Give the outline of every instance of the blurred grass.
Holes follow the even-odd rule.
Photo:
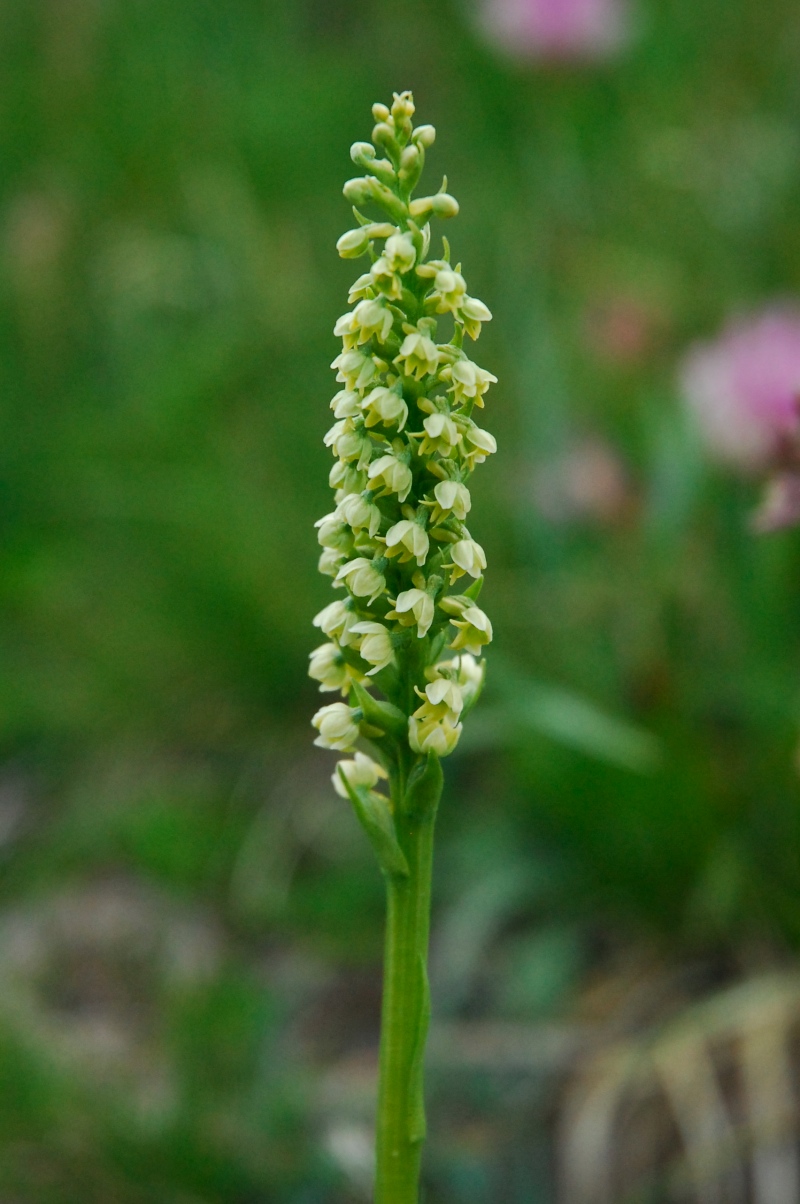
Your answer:
[[[350,142],[366,135],[371,101],[412,86],[421,118],[438,126],[430,183],[445,169],[463,212],[450,235],[472,288],[494,311],[481,358],[500,378],[488,408],[502,451],[478,484],[473,531],[490,553],[485,603],[495,622],[497,660],[472,748],[454,761],[441,826],[440,916],[473,898],[476,942],[443,971],[443,1007],[535,1018],[567,1005],[598,924],[676,955],[756,940],[794,949],[800,939],[797,782],[798,553],[792,533],[755,543],[745,529],[755,490],[710,469],[684,420],[674,386],[675,361],[691,338],[713,331],[730,311],[796,293],[800,282],[798,15],[788,0],[640,3],[638,39],[624,61],[602,68],[544,68],[501,62],[480,42],[465,5],[411,0],[401,10],[363,3],[3,0],[0,111],[0,390],[0,657],[0,832],[5,908],[31,918],[64,892],[129,882],[218,932],[226,956],[186,1008],[160,1002],[158,1043],[179,1084],[169,1109],[145,1124],[92,1088],[93,1046],[66,1074],[48,1040],[34,1044],[12,1007],[0,1024],[2,1190],[23,1201],[347,1200],[340,1173],[322,1153],[306,1077],[313,1040],[297,1020],[347,967],[377,972],[382,910],[380,880],[327,786],[325,759],[308,748],[310,618],[328,598],[316,571],[312,523],[327,507],[325,431],[335,322],[352,273],[332,249],[349,216],[341,194]],[[564,484],[574,451],[589,442],[613,465],[611,485],[577,510]],[[432,1152],[442,1200],[467,1201],[484,1172]],[[503,1179],[504,1199],[531,1199],[542,1170]],[[50,982],[37,982],[30,1008],[63,1014]],[[77,1014],[99,1012],[77,962]],[[476,888],[507,878],[532,885],[506,894]]]

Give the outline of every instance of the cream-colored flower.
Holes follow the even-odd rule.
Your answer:
[[[356,301],[374,297],[374,281],[371,272],[362,275],[354,282],[349,291],[348,298],[348,303],[353,305]]]
[[[451,583],[466,573],[474,578],[478,578],[486,568],[486,558],[483,548],[474,540],[467,538],[456,542],[449,548],[454,567],[451,577]]]
[[[379,507],[370,500],[372,495],[369,493],[363,494],[348,494],[338,503],[336,513],[343,520],[355,531],[367,529],[370,537],[374,537],[379,529],[382,515]]]
[[[333,548],[325,548],[320,555],[318,562],[318,570],[321,574],[335,578],[345,558],[344,554]]]
[[[392,389],[384,387],[378,387],[373,389],[364,399],[362,403],[363,410],[366,415],[366,427],[371,427],[381,423],[385,425],[397,425],[400,432],[404,428],[408,415],[408,407],[402,396]]]
[[[418,330],[407,335],[402,344],[399,353],[395,358],[394,362],[403,366],[405,373],[420,380],[427,374],[436,373],[439,361],[439,354],[436,346],[429,336]]]
[[[387,556],[399,556],[401,564],[416,558],[417,565],[422,566],[426,560],[429,548],[429,538],[426,531],[417,522],[404,519],[392,526],[386,534]]]
[[[370,604],[385,591],[386,585],[385,578],[375,562],[365,557],[357,557],[341,566],[335,578],[336,582],[346,582],[353,594],[359,597],[367,597]]]
[[[435,706],[426,700],[413,714],[409,719],[409,743],[413,751],[422,754],[432,751],[440,757],[444,757],[453,751],[458,742],[462,728],[457,715],[444,703]]]
[[[472,463],[481,463],[485,460],[487,455],[495,453],[497,449],[496,440],[489,432],[473,424],[467,428],[465,435],[467,443],[475,450],[469,451],[469,457]]]
[[[476,606],[470,606],[463,609],[460,619],[452,618],[451,622],[458,630],[458,634],[448,647],[456,651],[462,649],[476,656],[480,655],[481,648],[491,642],[493,635],[491,622],[484,612]]]
[[[339,458],[346,463],[356,461],[359,468],[364,469],[369,463],[374,445],[369,435],[362,425],[356,426],[352,419],[346,418],[335,423],[326,434],[324,438],[325,445],[330,447]]]
[[[401,503],[405,501],[412,487],[413,477],[409,465],[392,453],[387,453],[371,463],[368,472],[368,476],[373,485],[381,490],[380,496],[384,496],[396,493]]]
[[[437,272],[434,281],[434,291],[432,295],[436,302],[436,312],[443,313],[457,311],[461,305],[466,293],[466,282],[460,273],[449,268],[443,268]]]
[[[482,688],[485,675],[485,661],[476,659],[469,653],[463,652],[450,660],[441,662],[426,671],[426,675],[434,682],[440,677],[444,677],[456,682],[461,691],[464,707],[470,709]]]
[[[312,719],[312,725],[319,731],[319,735],[314,741],[315,745],[324,748],[347,752],[352,750],[359,735],[359,729],[354,717],[354,711],[344,702],[336,702],[320,708]]]
[[[443,378],[451,380],[452,384],[451,390],[457,404],[461,404],[468,399],[474,399],[479,406],[483,405],[482,398],[491,383],[496,383],[497,379],[493,374],[481,368],[473,362],[465,358],[458,359],[441,373]]]
[[[405,626],[417,625],[419,638],[425,637],[433,621],[435,610],[433,599],[424,590],[417,588],[413,588],[399,593],[393,609],[386,617],[396,617],[400,623]]]
[[[341,797],[347,799],[349,796],[339,774],[343,773],[351,787],[355,789],[362,787],[370,789],[377,785],[378,781],[388,777],[386,770],[371,758],[364,754],[357,751],[353,760],[342,760],[337,763],[336,769],[331,779],[335,790]]]
[[[436,503],[431,515],[431,521],[435,524],[451,514],[462,522],[471,508],[471,496],[466,486],[459,482],[451,480],[445,480],[437,483],[433,491]]]
[[[342,555],[348,555],[353,545],[352,531],[341,519],[336,512],[332,512],[316,522],[315,526],[318,530],[318,542],[322,547],[335,550]]]
[[[420,694],[433,706],[444,704],[456,715],[460,714],[465,704],[460,686],[454,680],[442,677],[437,677],[425,687],[424,694]]]
[[[459,311],[459,316],[463,321],[465,331],[474,341],[480,336],[482,323],[492,320],[492,314],[481,300],[471,297],[465,297]]]
[[[364,680],[361,674],[347,663],[338,646],[332,642],[322,645],[310,653],[309,676],[320,682],[320,692],[327,692],[338,690],[347,695],[353,680]]]
[[[348,231],[339,238],[336,245],[336,249],[342,258],[355,258],[359,257],[367,252],[370,239],[368,231],[362,226]]]
[[[379,623],[370,621],[362,621],[353,625],[352,630],[354,634],[362,637],[359,647],[359,652],[363,659],[374,667],[368,671],[368,675],[373,675],[396,661],[390,633],[386,627]]]
[[[355,644],[356,640],[352,633],[353,627],[359,619],[353,608],[353,604],[350,600],[344,601],[338,599],[332,602],[316,615],[313,621],[313,625],[318,628],[330,639],[334,639],[343,647]]]
[[[402,279],[391,267],[385,256],[380,256],[371,267],[370,279],[374,289],[384,296],[387,300],[396,301],[402,299],[403,288]]]
[[[394,273],[404,273],[410,271],[416,261],[416,251],[411,235],[407,233],[397,233],[387,239],[384,249],[384,256],[390,269]]]
[[[330,406],[334,413],[334,417],[338,420],[353,418],[360,414],[361,401],[357,392],[350,390],[340,390],[331,401]]]
[[[457,425],[449,415],[439,412],[435,412],[427,417],[423,422],[423,426],[425,433],[419,448],[421,455],[428,456],[438,452],[447,457],[459,442],[462,435]]]
[[[392,313],[382,300],[364,299],[357,304],[352,315],[352,322],[358,333],[357,340],[359,345],[368,341],[372,336],[376,336],[381,343],[385,342],[392,330],[394,319]]]
[[[376,379],[379,369],[373,357],[356,348],[344,351],[332,361],[331,367],[337,369],[337,379],[346,385],[347,389],[351,390],[364,389]]]

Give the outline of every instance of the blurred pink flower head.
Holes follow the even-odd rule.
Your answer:
[[[482,0],[481,25],[488,38],[506,52],[518,58],[531,58],[546,61],[596,60],[611,57],[630,39],[629,11],[626,0]]]
[[[769,468],[781,459],[800,430],[800,310],[784,306],[731,322],[715,341],[695,345],[686,356],[680,371],[682,390],[709,448],[718,458],[744,470],[754,472]]]

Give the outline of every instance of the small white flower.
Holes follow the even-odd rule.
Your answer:
[[[418,635],[421,639],[426,635],[433,621],[435,610],[433,599],[424,591],[418,588],[414,588],[399,593],[394,608],[387,617],[397,617],[403,625],[410,625],[416,623],[418,630]]]
[[[313,743],[319,747],[347,752],[351,751],[359,735],[359,729],[354,719],[354,711],[343,702],[336,702],[320,708],[311,720],[312,724],[320,733]]]
[[[459,309],[466,293],[466,284],[462,274],[447,267],[438,271],[434,280],[434,297],[437,301],[436,312],[442,313],[449,312],[454,312]]]
[[[342,258],[356,258],[366,253],[369,245],[369,235],[366,229],[362,227],[355,229],[349,230],[338,239],[336,246],[337,251]]]
[[[330,446],[339,459],[347,463],[357,461],[359,468],[364,469],[369,462],[372,454],[373,444],[369,434],[361,427],[356,427],[350,418],[338,420],[329,430],[324,437],[325,446]]]
[[[463,609],[460,619],[451,619],[452,624],[459,629],[456,637],[449,646],[456,651],[463,649],[475,655],[479,655],[482,647],[491,642],[493,636],[492,625],[487,615],[478,606],[470,606]]]
[[[434,706],[444,704],[456,715],[460,714],[465,704],[460,686],[455,681],[444,678],[438,678],[426,686],[424,694],[428,701]]]
[[[357,616],[352,608],[352,602],[337,600],[332,602],[316,615],[313,621],[313,625],[321,629],[323,633],[331,639],[335,639],[342,647],[351,645],[356,642],[352,635],[353,626],[357,621]]]
[[[409,719],[409,742],[413,751],[422,754],[432,751],[442,758],[452,752],[458,743],[462,728],[457,715],[445,704],[434,705],[426,700],[413,714]]]
[[[336,512],[354,531],[366,529],[373,538],[379,529],[382,515],[379,507],[367,499],[372,494],[348,494],[339,502]]]
[[[340,390],[331,401],[330,406],[334,413],[334,417],[339,420],[349,418],[353,418],[359,415],[361,402],[357,392],[350,390]]]
[[[456,424],[450,416],[439,411],[428,416],[423,422],[425,433],[419,449],[421,455],[431,455],[438,451],[447,457],[460,440],[461,434]]]
[[[335,548],[325,548],[321,554],[318,561],[318,570],[321,574],[333,577],[335,578],[344,559],[344,555]]]
[[[352,533],[336,512],[332,512],[316,522],[315,526],[318,530],[318,542],[322,547],[335,550],[343,555],[349,554],[353,544]]]
[[[443,518],[452,513],[458,519],[463,521],[471,508],[471,497],[468,488],[458,481],[446,480],[438,482],[433,491],[434,496],[437,504],[432,512],[431,521],[436,524]]]
[[[435,344],[428,336],[420,331],[415,331],[407,335],[394,362],[403,365],[406,374],[420,380],[426,375],[436,372],[439,361],[439,354]]]
[[[471,461],[475,463],[482,463],[487,455],[495,453],[497,449],[496,440],[489,432],[473,424],[466,429],[466,440],[476,450],[469,453]]]
[[[450,552],[455,568],[451,577],[451,583],[466,572],[474,578],[478,578],[486,568],[486,558],[483,548],[474,540],[467,538],[458,541],[451,546]]]
[[[459,314],[464,323],[464,328],[469,337],[475,340],[479,337],[482,323],[492,320],[492,314],[483,302],[476,298],[465,297],[460,307]]]
[[[366,388],[376,377],[378,373],[378,367],[373,357],[366,354],[357,348],[353,348],[343,352],[332,361],[331,367],[337,369],[337,379],[346,385],[347,389],[353,390]]]
[[[474,703],[482,688],[485,675],[485,662],[476,660],[470,653],[462,652],[451,660],[441,662],[426,671],[426,675],[433,682],[440,678],[445,678],[457,684],[461,692],[464,708],[469,709]]]
[[[371,267],[370,278],[372,285],[388,300],[396,301],[402,299],[403,287],[401,278],[391,267],[385,256],[380,256]]]
[[[402,564],[415,557],[418,566],[424,565],[428,554],[429,546],[429,538],[426,532],[417,521],[401,520],[390,528],[386,535],[387,555],[399,555]]]
[[[320,682],[320,692],[339,690],[347,694],[353,679],[359,680],[362,676],[347,664],[338,646],[332,643],[322,645],[310,653],[309,676]]]
[[[357,304],[352,315],[352,324],[357,333],[357,341],[359,345],[368,341],[373,335],[377,337],[379,342],[385,342],[392,330],[394,319],[390,310],[380,300],[364,299]]]
[[[362,636],[359,648],[360,656],[374,667],[367,674],[372,675],[394,663],[395,659],[390,632],[380,623],[368,621],[363,621],[353,625],[352,630],[354,634]]]
[[[402,396],[393,390],[385,387],[376,387],[363,399],[362,406],[367,416],[365,426],[371,427],[380,423],[387,425],[398,425],[398,430],[402,431],[408,416],[408,407]]]
[[[497,379],[493,374],[483,369],[468,359],[458,359],[447,369],[445,379],[452,380],[452,390],[457,404],[461,404],[467,399],[474,399],[479,406],[484,405],[481,399],[489,387],[490,383],[496,383]]]
[[[396,493],[400,502],[404,502],[410,491],[413,481],[412,473],[410,467],[390,452],[372,462],[368,471],[369,480],[376,486],[383,486],[383,495]]]
[[[411,235],[407,233],[397,233],[387,239],[384,249],[384,256],[392,272],[404,273],[412,269],[416,261],[416,252]]]
[[[366,273],[357,278],[349,290],[348,301],[351,304],[362,299],[374,296],[373,285],[373,279],[371,273]]]
[[[354,595],[368,598],[370,604],[381,594],[385,591],[386,585],[385,579],[373,561],[365,557],[358,557],[344,564],[338,571],[335,582],[345,581]]]
[[[377,784],[379,780],[388,778],[387,772],[371,758],[362,753],[357,751],[353,760],[342,760],[337,763],[336,770],[331,778],[335,791],[343,798],[349,798],[347,791],[341,779],[340,772],[343,773],[352,788],[364,787],[371,789]]]

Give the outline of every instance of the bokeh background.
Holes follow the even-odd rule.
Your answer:
[[[681,382],[694,345],[780,306],[800,361],[800,106],[800,14],[793,0],[475,0],[404,0],[3,0],[0,4],[0,742],[0,1201],[9,1204],[351,1204],[368,1199],[383,908],[381,880],[355,822],[328,783],[334,757],[312,748],[308,721],[320,698],[306,675],[312,616],[330,597],[317,571],[313,521],[329,509],[327,429],[335,323],[354,271],[333,249],[351,217],[341,194],[351,141],[369,136],[371,102],[412,87],[420,120],[438,128],[426,179],[434,190],[445,170],[462,215],[446,229],[471,288],[494,312],[479,357],[498,377],[485,416],[501,447],[476,482],[473,532],[490,557],[483,604],[495,623],[488,689],[449,768],[440,822],[432,958],[435,1018],[431,1047],[427,1198],[441,1204],[579,1204],[699,1200],[791,1204],[800,1198],[798,1080],[800,556],[792,529],[756,538],[750,527],[769,457],[725,455],[700,428]],[[748,367],[755,380],[774,363],[769,348]]]

